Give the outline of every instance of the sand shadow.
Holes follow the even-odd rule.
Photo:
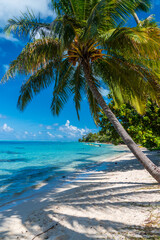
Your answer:
[[[155,226],[142,226],[123,223],[123,215],[121,220],[114,219],[116,221],[104,219],[99,220],[98,215],[94,217],[87,216],[87,213],[95,211],[105,211],[112,208],[115,212],[120,209],[133,212],[136,211],[141,211],[142,207],[146,211],[152,204],[156,208],[160,208],[160,201],[149,201],[148,198],[152,199],[152,195],[159,192],[159,187],[157,184],[141,182],[122,181],[117,183],[109,181],[97,183],[97,173],[90,176],[86,176],[84,180],[73,180],[74,188],[74,195],[73,193],[73,189],[63,189],[63,191],[57,193],[53,191],[47,193],[45,197],[37,198],[31,200],[31,205],[34,210],[32,214],[27,218],[22,215],[23,209],[28,207],[28,202],[25,202],[19,207],[14,208],[10,211],[5,211],[1,213],[0,226],[3,225],[5,217],[9,218],[12,216],[18,216],[24,227],[26,232],[23,231],[9,239],[31,239],[27,237],[29,232],[33,237],[40,233],[45,232],[44,234],[40,235],[41,239],[48,239],[52,236],[61,236],[66,235],[63,239],[68,240],[71,238],[76,240],[108,239],[108,231],[114,238],[114,233],[116,232],[127,239],[132,239],[133,235],[141,237],[138,238],[144,238],[151,237],[147,239],[158,239],[160,232],[159,228]],[[107,169],[114,174],[118,171],[122,172],[143,169],[134,157],[133,159],[129,160],[120,161],[116,164],[112,162],[107,163]],[[3,240],[8,239],[9,231],[6,230],[1,232],[0,239]],[[98,173],[98,180],[101,179],[107,178],[106,172],[105,170]],[[59,209],[61,209],[62,204],[71,210],[67,213],[65,213]],[[159,158],[155,159],[153,155],[152,157],[155,163],[159,166]],[[138,196],[139,201],[133,201],[131,200]],[[142,194],[147,197],[141,198]],[[35,230],[34,226],[38,228]]]

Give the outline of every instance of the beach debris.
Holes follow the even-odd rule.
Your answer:
[[[57,226],[59,222],[57,222],[57,223],[53,225],[49,228],[45,230],[45,231],[40,233],[35,236],[32,240],[34,240],[38,237],[42,235],[55,228],[55,226]],[[47,235],[46,237],[48,238]],[[45,237],[45,239],[46,239],[46,238]]]

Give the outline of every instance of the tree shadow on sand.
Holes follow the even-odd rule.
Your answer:
[[[126,223],[123,219],[125,212],[130,212],[131,216],[135,213],[149,212],[153,208],[160,209],[160,201],[151,201],[154,194],[159,193],[160,188],[158,184],[143,182],[132,182],[128,180],[119,182],[105,181],[102,180],[107,179],[106,170],[86,176],[82,179],[73,179],[72,184],[74,187],[70,189],[63,187],[60,192],[57,192],[53,189],[45,194],[45,199],[44,196],[36,198],[30,200],[30,206],[27,201],[9,211],[4,211],[1,213],[0,226],[5,225],[5,219],[16,215],[20,220],[23,226],[23,229],[11,236],[8,228],[2,231],[0,235],[0,240],[25,239],[47,239],[54,240],[56,236],[60,240],[67,240],[71,239],[76,240],[113,239],[116,236],[120,236],[117,239],[140,239],[151,239],[158,240],[160,235],[159,225],[150,224],[146,225],[133,224],[129,221]],[[117,170],[123,172],[130,170],[141,169],[141,165],[134,158],[130,160],[119,161],[116,165],[115,162],[107,163],[106,168],[115,175]],[[28,206],[32,207],[33,211],[30,215],[26,217],[22,213]],[[118,218],[112,219],[112,213],[117,213]],[[159,165],[159,158],[154,159],[156,164]],[[136,202],[134,199],[136,196]],[[40,235],[36,237],[39,233]]]

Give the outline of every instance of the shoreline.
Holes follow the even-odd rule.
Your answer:
[[[45,231],[53,226],[54,227],[45,233],[35,238],[36,240],[41,239],[57,240],[78,239],[83,240],[88,239],[102,239],[110,237],[110,239],[130,239],[128,238],[123,238],[124,233],[119,233],[118,223],[122,229],[125,223],[129,225],[128,232],[135,232],[130,228],[134,222],[134,226],[142,226],[149,215],[151,204],[159,207],[158,203],[160,198],[160,188],[150,176],[138,163],[134,158],[132,154],[127,152],[106,160],[105,159],[92,168],[84,171],[64,180],[63,184],[55,189],[51,188],[29,199],[25,199],[19,204],[0,213],[1,218],[0,223],[0,239],[6,240],[19,239],[26,239],[31,240],[38,234]],[[143,205],[143,198],[146,199],[146,194],[150,198],[146,207],[146,211],[144,211],[145,207],[139,204]],[[160,157],[156,152],[146,152],[153,157],[158,156],[158,161]],[[138,195],[143,187],[145,193]],[[131,190],[132,194],[125,197]],[[151,231],[156,234],[156,228]],[[123,191],[116,195],[116,191]],[[117,203],[123,202],[122,206]],[[121,219],[122,214],[124,215],[124,219]],[[133,210],[134,206],[138,211]],[[127,203],[130,208],[126,207]],[[131,195],[135,195],[133,199]],[[115,238],[122,236],[122,238]]]
[[[43,182],[43,181],[31,188],[30,188],[19,194],[20,197],[15,198],[8,202],[6,202],[0,205],[0,213],[3,211],[18,205],[25,201],[26,200],[34,199],[35,198],[42,194],[46,193],[47,192],[51,189],[56,189],[66,184],[69,184],[72,180],[72,179],[76,178],[84,172],[86,172],[86,174],[92,170],[96,169],[101,166],[101,165],[124,156],[130,152],[125,152],[127,148],[124,144],[123,146],[119,146],[123,148],[124,150],[125,151],[121,153],[116,155],[113,157],[109,156],[108,158],[104,158],[102,154],[102,157],[96,162],[92,161],[94,162],[91,164],[90,164],[82,169],[80,169],[76,171],[70,172],[64,176],[60,176],[56,177],[51,180],[47,182]]]
[[[108,162],[109,162],[120,157],[129,153],[128,148],[124,145],[120,145],[122,146],[115,146],[115,148],[121,147],[120,148],[125,151],[114,156],[110,156],[106,158],[102,155],[97,161],[98,162],[93,162],[85,167],[76,171],[66,173],[64,176],[58,176],[48,181],[42,181],[38,184],[28,189],[21,193],[14,195],[19,195],[19,196],[14,198],[8,202],[7,202],[0,204],[0,213],[3,211],[18,205],[22,203],[23,201],[32,199],[36,197],[49,191],[51,188],[54,189],[60,188],[63,184],[67,184],[71,182],[72,180],[70,179],[73,179],[80,175],[81,175],[81,173],[85,171],[86,172],[93,170],[98,167],[102,164]]]

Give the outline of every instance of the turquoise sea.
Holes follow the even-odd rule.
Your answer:
[[[47,183],[47,184],[51,181],[58,179],[63,178],[73,173],[87,168],[91,168],[102,160],[109,157],[113,157],[122,153],[125,151],[122,147],[117,147],[110,145],[102,144],[101,147],[89,145],[82,143],[45,142],[0,142],[0,206],[12,201],[31,189],[33,189],[38,185],[42,183]]]

